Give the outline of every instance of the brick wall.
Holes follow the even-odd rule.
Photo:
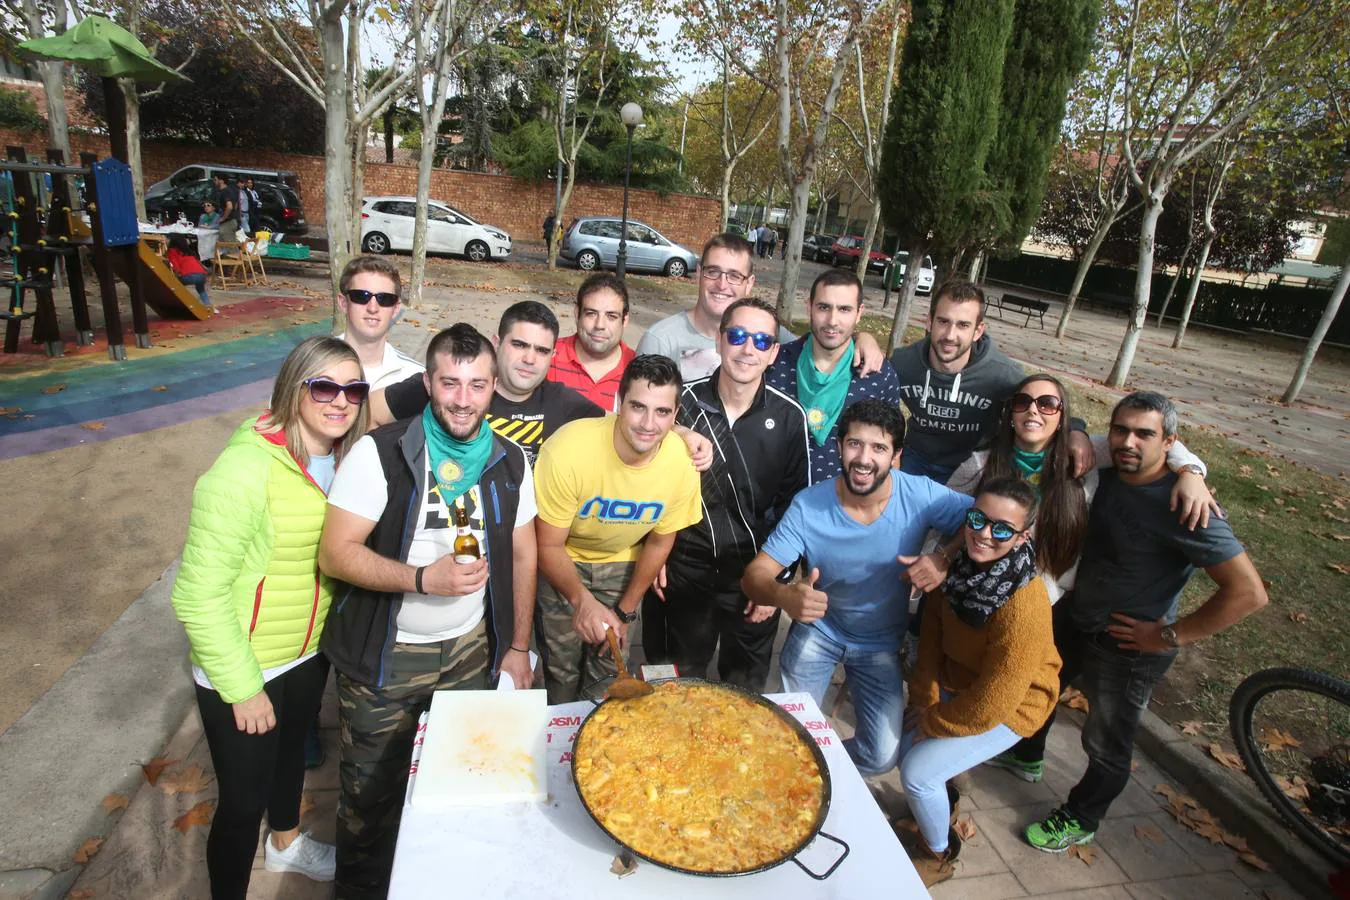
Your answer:
[[[537,182],[506,176],[437,169],[432,173],[431,196],[461,209],[480,220],[508,230],[515,240],[541,241],[543,220],[552,209],[554,193],[552,182]],[[207,161],[252,167],[291,170],[299,176],[306,217],[315,225],[326,221],[322,200],[324,157],[259,150],[207,147],[169,143],[142,142],[142,160],[146,184],[163,179],[185,165]],[[630,190],[630,216],[653,226],[667,237],[696,251],[717,231],[720,211],[716,199],[677,194],[661,195],[651,191]],[[622,186],[577,184],[568,205],[567,220],[586,215],[619,215],[622,209]],[[416,195],[416,166],[366,163],[365,188],[366,195]],[[0,144],[26,147],[30,160],[45,161],[45,133],[26,133],[0,128]],[[109,154],[107,137],[85,132],[71,132],[72,152],[93,152],[103,157]]]

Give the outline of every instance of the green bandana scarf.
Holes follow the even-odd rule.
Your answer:
[[[446,432],[434,415],[430,403],[424,410],[422,419],[431,471],[447,509],[462,495],[477,483],[488,460],[492,444],[492,433],[485,421],[481,423],[476,436],[466,441],[460,441]]]
[[[823,374],[816,369],[813,360],[814,337],[808,337],[796,364],[798,400],[806,411],[808,428],[819,447],[825,445],[843,409],[851,379],[851,367],[855,348],[852,341],[831,372]]]
[[[1014,467],[1021,479],[1033,488],[1039,498],[1040,495],[1041,474],[1046,456],[1046,451],[1034,452],[1025,451],[1013,446],[1013,461]]]

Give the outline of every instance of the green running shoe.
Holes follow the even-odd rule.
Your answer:
[[[1044,770],[1044,761],[1025,761],[1017,758],[1010,749],[986,761],[985,765],[991,766],[1007,770],[1020,779],[1030,783],[1038,783],[1042,781]]]
[[[1027,827],[1024,833],[1029,844],[1039,850],[1052,853],[1064,852],[1072,846],[1090,843],[1094,839],[1095,832],[1085,830],[1063,807],[1052,812],[1048,818]]]

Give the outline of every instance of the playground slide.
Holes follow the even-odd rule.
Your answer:
[[[137,245],[137,264],[139,268],[146,304],[162,318],[169,319],[194,318],[202,321],[211,317],[210,308],[203,305],[195,289],[180,282],[165,260],[146,244],[142,242]],[[126,255],[122,253],[112,253],[113,268],[120,281],[127,282]]]

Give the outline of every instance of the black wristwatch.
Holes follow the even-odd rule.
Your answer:
[[[638,612],[626,613],[617,603],[613,610],[615,614],[623,624],[632,624],[638,619]]]

